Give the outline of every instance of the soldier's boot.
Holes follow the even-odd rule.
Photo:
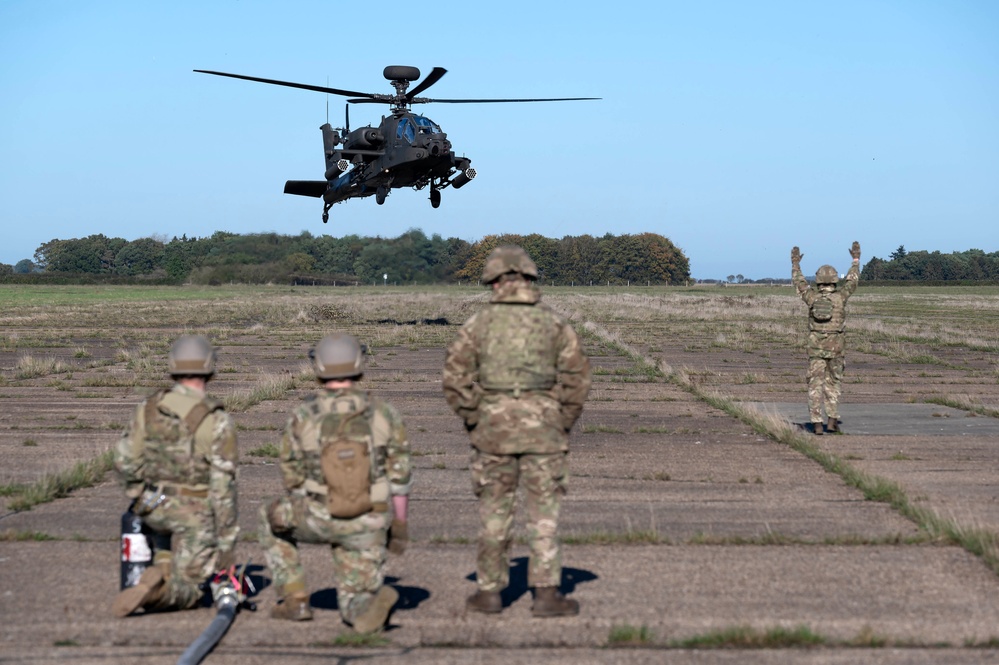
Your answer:
[[[354,630],[359,633],[372,633],[383,628],[392,609],[399,597],[398,593],[392,586],[382,586],[377,593],[368,608],[353,621]]]
[[[492,592],[477,590],[476,593],[468,597],[466,601],[466,608],[471,611],[492,614],[500,613],[502,610],[502,600],[499,592]]]
[[[813,433],[816,435],[823,435],[824,430],[823,429],[823,424],[821,421],[812,423],[813,427]]]
[[[827,429],[830,433],[835,434],[841,433],[841,430],[839,428],[839,422],[838,418],[834,417],[829,417],[827,421]]]
[[[576,616],[579,612],[579,604],[577,600],[568,599],[555,587],[535,587],[534,602],[532,606],[532,616],[538,617]]]
[[[272,618],[294,621],[308,621],[313,619],[313,613],[309,603],[309,597],[307,593],[303,591],[296,591],[285,596],[271,611]]]
[[[155,565],[147,568],[142,574],[137,584],[121,591],[114,600],[113,609],[114,617],[123,618],[145,605],[150,605],[161,599],[165,594],[167,589],[165,576],[161,568]]]

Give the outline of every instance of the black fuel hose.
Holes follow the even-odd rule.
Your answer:
[[[185,650],[178,661],[178,665],[198,665],[222,639],[234,620],[238,609],[238,604],[234,601],[223,603],[213,620],[197,639]]]

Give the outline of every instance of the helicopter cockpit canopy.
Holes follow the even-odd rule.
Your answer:
[[[438,125],[428,118],[418,115],[413,115],[410,117],[405,117],[400,120],[397,127],[397,138],[404,139],[411,144],[415,143],[417,134],[438,134],[443,132]]]
[[[413,115],[414,122],[419,126],[421,133],[441,133],[441,129],[438,125],[428,118],[418,115]]]

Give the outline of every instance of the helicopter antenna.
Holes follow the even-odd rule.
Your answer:
[[[349,104],[345,104],[345,133],[349,134]]]

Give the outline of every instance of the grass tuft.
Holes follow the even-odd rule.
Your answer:
[[[278,458],[280,455],[280,448],[276,445],[272,443],[268,443],[248,451],[249,455],[253,456],[273,458]]]
[[[758,649],[816,647],[827,643],[826,638],[814,632],[808,627],[802,625],[792,629],[777,627],[762,631],[746,626],[739,626],[671,642],[670,647],[689,649],[724,649],[729,648]]]
[[[260,402],[270,400],[278,400],[284,398],[285,394],[295,388],[297,381],[297,376],[290,374],[284,374],[280,375],[272,374],[263,377],[255,386],[248,390],[238,392],[228,396],[224,400],[226,409],[231,412],[245,411]]]
[[[647,626],[643,625],[638,627],[627,624],[621,625],[612,625],[608,636],[607,645],[611,647],[632,647],[651,646],[654,640],[654,634]]]
[[[33,541],[38,542],[59,540],[59,538],[41,532],[31,531],[20,531],[9,529],[4,531],[0,532],[0,542],[20,542]]]
[[[14,511],[29,511],[33,506],[49,502],[66,496],[75,490],[96,485],[101,482],[113,466],[113,451],[109,450],[93,459],[78,463],[68,470],[51,474],[47,474],[34,484],[27,486],[9,503],[8,508]]]

